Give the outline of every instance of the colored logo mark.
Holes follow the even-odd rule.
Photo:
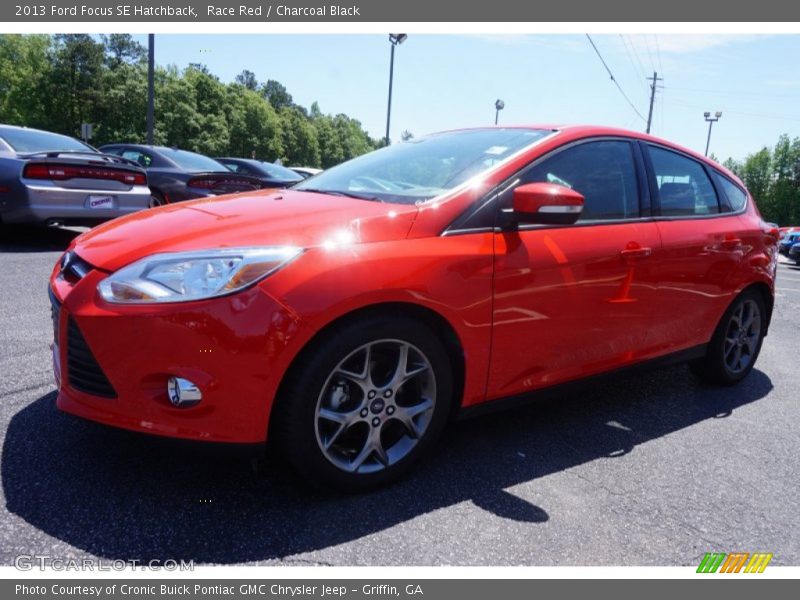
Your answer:
[[[763,573],[769,563],[773,557],[773,553],[732,553],[728,554],[724,553],[706,553],[697,569],[696,573],[737,573],[741,572],[746,573]]]

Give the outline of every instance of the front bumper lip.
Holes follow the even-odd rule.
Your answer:
[[[122,306],[105,303],[96,291],[97,283],[107,274],[94,269],[78,282],[66,281],[55,268],[51,281],[52,294],[61,304],[53,362],[59,389],[57,408],[79,417],[134,431],[184,439],[237,443],[260,443],[266,440],[268,418],[287,348],[301,325],[295,315],[257,286],[235,295],[202,301],[156,306]],[[67,326],[70,319],[76,323],[99,366],[117,393],[116,399],[94,396],[70,386],[67,344]],[[172,375],[195,381],[202,392],[204,400],[193,408],[176,408],[168,401],[167,382]]]

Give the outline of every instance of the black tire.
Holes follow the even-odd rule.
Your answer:
[[[331,488],[346,492],[359,492],[396,481],[415,463],[430,452],[447,422],[452,403],[453,384],[450,361],[435,333],[424,322],[405,316],[371,316],[344,325],[330,332],[301,354],[281,388],[271,420],[270,436],[285,460],[303,481],[315,487]],[[372,375],[368,373],[369,383],[355,384],[341,374],[342,365],[351,360],[360,367],[360,353],[366,352],[374,357],[373,372],[379,365],[381,353],[388,354],[396,341],[398,349],[406,344],[409,358],[404,364],[412,364],[412,353],[421,365],[425,361],[429,368],[411,377],[397,389],[396,394],[379,413],[374,412],[386,390],[377,389],[377,398],[370,402],[362,386],[373,387]],[[356,423],[342,427],[327,439],[347,438],[352,432],[354,449],[327,440],[323,441],[321,430],[328,423],[319,411],[328,407],[322,406],[338,393],[344,398],[343,404],[355,409],[336,414],[359,415]],[[418,388],[430,391],[430,375],[434,380],[433,407],[413,419],[424,417],[425,425],[421,434],[413,438],[410,427],[397,420],[401,412],[406,413],[408,409],[401,406],[401,396],[412,397]],[[385,464],[373,455],[371,465],[365,460],[362,468],[375,469],[367,472],[349,472],[335,461],[347,462],[347,456],[353,457],[350,468],[369,447],[369,435],[376,433],[380,441],[390,433],[401,439],[380,452],[384,461],[403,442],[402,450],[411,445],[406,453],[390,464]],[[359,453],[357,438],[363,433],[368,437]],[[322,449],[325,443],[331,443],[331,450]],[[420,407],[426,393],[420,392]],[[390,401],[398,406],[388,407]]]
[[[746,377],[752,369],[759,355],[767,326],[766,308],[763,297],[757,290],[749,289],[741,293],[731,304],[720,321],[708,346],[706,357],[688,363],[692,372],[704,382],[717,385],[734,385]],[[751,348],[739,344],[737,351],[737,343],[731,344],[730,340],[735,337],[740,341],[745,334],[741,332],[736,322],[736,315],[752,306],[758,307],[758,335]],[[747,362],[737,369],[731,365],[739,351],[742,356],[747,356]]]
[[[165,198],[161,193],[157,191],[151,190],[151,197],[150,201],[149,208],[155,208],[167,204]]]

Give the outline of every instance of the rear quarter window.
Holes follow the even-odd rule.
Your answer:
[[[746,202],[746,193],[736,184],[726,177],[716,172],[714,174],[719,185],[723,190],[732,210],[735,212],[743,209]]]

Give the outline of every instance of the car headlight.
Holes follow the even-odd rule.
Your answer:
[[[281,268],[301,253],[302,249],[294,247],[261,247],[257,248],[227,248],[210,250],[156,254],[149,256],[121,269],[99,283],[98,291],[105,300],[112,303],[140,303],[182,302],[217,297],[239,291],[255,283]]]

